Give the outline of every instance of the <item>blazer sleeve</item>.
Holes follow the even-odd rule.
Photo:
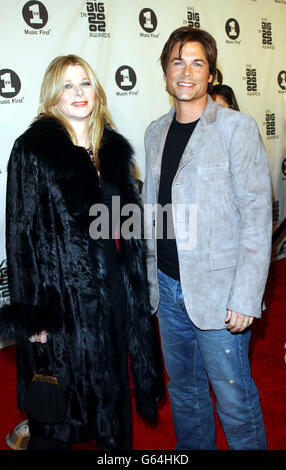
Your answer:
[[[44,329],[54,333],[60,326],[60,316],[59,301],[56,291],[45,286],[41,279],[37,250],[39,234],[37,228],[38,188],[38,165],[36,156],[26,149],[20,138],[16,141],[12,150],[8,164],[8,169],[6,203],[6,247],[8,274],[8,282],[10,298],[10,304],[4,305],[0,311],[0,336],[8,340],[16,340],[23,337],[28,337]]]
[[[154,257],[155,219],[155,213],[152,208],[156,202],[155,195],[155,190],[152,176],[150,160],[150,152],[149,148],[152,141],[153,125],[153,121],[147,128],[145,132],[144,138],[145,152],[145,175],[141,194],[142,202],[144,206],[144,211],[145,215],[144,220],[144,236],[146,241],[147,249],[147,257]],[[149,213],[147,208],[151,209]]]
[[[271,182],[267,154],[255,120],[250,116],[242,115],[240,122],[233,133],[230,152],[230,157],[235,203],[240,215],[239,242],[239,247],[237,263],[230,296],[227,307],[231,310],[239,313],[256,317],[261,317],[262,300],[268,273],[271,256],[272,240],[272,195]]]

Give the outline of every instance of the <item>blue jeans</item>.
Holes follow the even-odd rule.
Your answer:
[[[177,441],[176,449],[205,449],[212,450],[216,449],[216,435],[213,404],[210,394],[209,385],[210,383],[216,398],[216,408],[224,430],[229,449],[242,450],[267,449],[265,430],[257,388],[251,376],[248,354],[248,347],[250,336],[250,329],[240,334],[232,334],[227,329],[219,330],[200,330],[192,322],[187,313],[182,295],[181,284],[158,270],[160,302],[157,314],[158,318],[164,358],[166,368],[169,378],[168,388],[174,425]]]

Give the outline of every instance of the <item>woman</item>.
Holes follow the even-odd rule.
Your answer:
[[[24,394],[30,384],[35,356],[42,367],[44,360],[44,349],[47,342],[52,353],[59,382],[65,392],[66,410],[64,423],[48,424],[29,420],[30,436],[29,448],[71,448],[71,444],[97,438],[97,448],[132,448],[131,412],[128,382],[128,353],[134,380],[137,410],[145,419],[153,421],[156,417],[156,404],[162,395],[161,376],[158,372],[156,338],[150,314],[146,276],[143,238],[135,238],[115,240],[114,230],[107,239],[88,235],[92,220],[88,213],[93,204],[104,203],[109,210],[109,217],[117,219],[116,230],[120,229],[119,214],[110,213],[113,196],[120,196],[120,207],[133,202],[138,208],[139,200],[134,184],[132,150],[128,142],[112,128],[112,120],[107,110],[105,94],[89,65],[82,59],[73,55],[54,58],[46,71],[41,89],[39,114],[29,129],[15,142],[8,166],[7,199],[7,260],[11,305],[3,308],[1,314],[1,331],[17,340],[18,376],[18,407],[24,410]]]
[[[223,85],[215,85],[212,87],[211,96],[214,101],[216,101],[219,105],[233,109],[239,111],[239,107],[234,93],[231,87],[227,85],[221,84]]]

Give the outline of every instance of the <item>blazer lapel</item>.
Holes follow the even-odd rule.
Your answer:
[[[178,168],[177,173],[189,162],[194,158],[201,147],[204,143],[207,137],[207,126],[204,120],[201,118],[198,123],[191,137],[188,142],[180,161]]]
[[[195,157],[207,138],[208,130],[208,124],[216,121],[217,105],[210,96],[207,96],[207,104],[195,129],[186,147],[179,164],[177,173],[191,160]],[[155,128],[150,149],[150,159],[151,167],[155,183],[156,192],[158,197],[162,157],[167,134],[175,112],[175,108],[173,107],[170,112],[157,122],[155,124]]]
[[[188,142],[179,164],[177,173],[191,160],[195,157],[205,142],[208,134],[208,124],[216,120],[217,106],[210,96],[207,96],[207,103],[205,108],[195,129],[191,137]]]

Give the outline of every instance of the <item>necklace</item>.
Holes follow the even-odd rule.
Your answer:
[[[89,153],[90,158],[94,165],[95,165],[95,160],[92,147],[90,145],[88,149],[87,148],[88,155]]]
[[[98,175],[100,174],[99,169],[96,163],[96,160],[94,156],[92,147],[90,145],[89,148],[86,149],[89,156],[97,171]]]

